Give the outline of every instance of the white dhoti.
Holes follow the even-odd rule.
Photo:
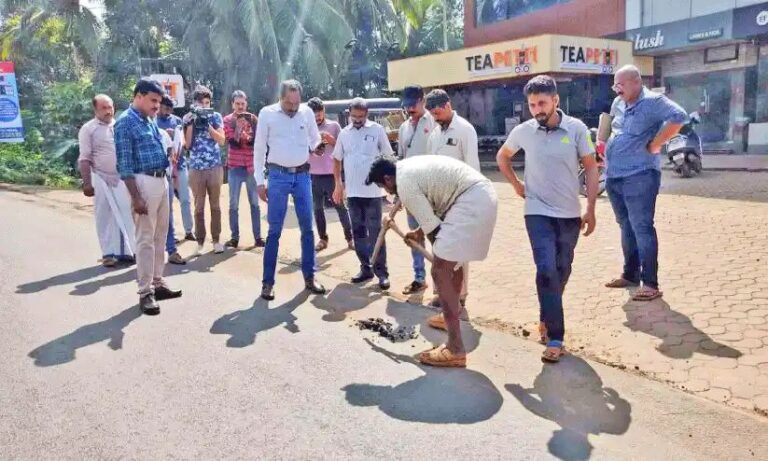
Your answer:
[[[497,216],[497,196],[491,181],[484,181],[476,184],[461,194],[455,201],[444,217],[435,241],[433,245],[433,253],[441,259],[464,264],[470,261],[477,261],[484,260],[488,254]]]
[[[124,256],[134,256],[136,246],[130,196],[128,190],[123,181],[119,181],[117,187],[112,187],[96,173],[92,173],[92,182],[94,189],[94,203],[97,233],[103,256],[119,257]]]

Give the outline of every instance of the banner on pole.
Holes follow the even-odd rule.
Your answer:
[[[19,143],[24,142],[24,131],[22,122],[19,102],[17,85],[13,62],[5,61],[0,62],[0,142],[8,142]]]

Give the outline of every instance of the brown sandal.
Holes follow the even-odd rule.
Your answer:
[[[565,353],[565,348],[562,342],[553,340],[548,342],[546,348],[542,354],[541,358],[542,362],[549,363],[558,363],[560,359]]]
[[[539,343],[543,345],[547,344],[548,340],[547,330],[546,326],[544,322],[540,322],[539,325],[539,329],[540,339]]]
[[[453,367],[462,368],[466,367],[466,354],[454,354],[448,349],[446,345],[440,345],[433,349],[423,352],[418,355],[418,360],[423,364],[438,367]]]
[[[631,298],[635,301],[651,301],[659,298],[663,296],[663,292],[659,290],[644,286],[637,290]]]
[[[627,280],[622,278],[618,278],[611,281],[605,284],[605,287],[610,288],[625,288],[634,287],[638,286],[638,284]]]
[[[443,330],[447,330],[447,326],[444,318],[442,314],[438,314],[428,318],[427,322],[430,327],[437,329]]]

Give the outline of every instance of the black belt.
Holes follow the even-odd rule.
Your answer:
[[[166,176],[167,172],[164,168],[160,170],[152,170],[141,172],[140,174],[158,178],[162,178]]]
[[[309,172],[310,168],[309,162],[304,164],[296,167],[286,167],[272,163],[267,163],[267,169],[270,170],[280,171],[281,172],[291,174],[297,174],[302,173]]]

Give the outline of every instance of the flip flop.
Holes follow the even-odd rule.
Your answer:
[[[446,345],[440,345],[433,349],[423,352],[418,355],[418,360],[423,364],[438,367],[445,367],[466,368],[466,354],[454,354],[448,349]]]
[[[651,301],[659,298],[663,296],[663,292],[657,289],[650,288],[646,287],[642,287],[636,292],[632,295],[632,300],[637,301]]]
[[[617,278],[619,279],[614,279],[609,282],[605,284],[605,287],[610,288],[625,288],[634,287],[638,286],[638,284],[627,280],[622,278]]]
[[[547,342],[545,351],[542,354],[541,358],[542,362],[547,363],[558,363],[560,359],[565,353],[565,348],[562,341],[555,340],[551,340]]]

